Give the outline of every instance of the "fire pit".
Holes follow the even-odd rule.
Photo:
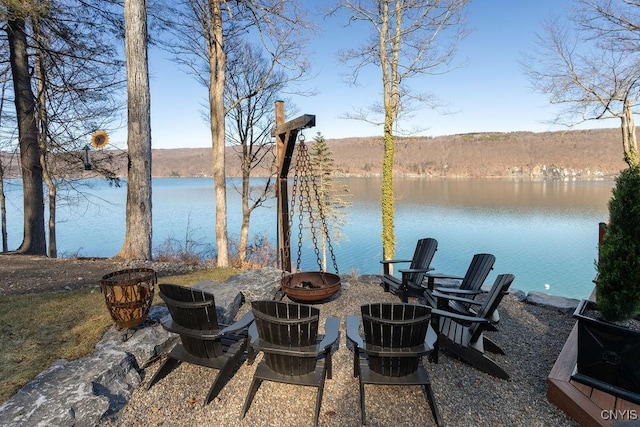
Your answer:
[[[283,292],[292,300],[299,302],[318,302],[329,298],[338,292],[341,288],[340,277],[335,274],[318,271],[319,272],[309,272],[293,273],[282,278],[281,283]]]

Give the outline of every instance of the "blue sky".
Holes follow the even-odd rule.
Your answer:
[[[442,76],[429,76],[418,82],[410,83],[413,87],[433,93],[446,103],[452,114],[443,115],[428,109],[416,113],[413,120],[424,129],[419,135],[435,136],[474,132],[548,131],[562,129],[545,123],[555,116],[546,96],[532,90],[518,63],[522,54],[534,46],[534,36],[545,16],[562,11],[571,0],[473,0],[469,6],[468,17],[471,34],[464,39],[459,47],[456,59],[467,64]],[[327,138],[361,137],[381,135],[381,128],[356,121],[341,119],[341,115],[354,109],[367,106],[380,97],[381,83],[378,70],[372,67],[361,87],[350,87],[342,76],[349,71],[337,61],[336,53],[339,48],[356,47],[367,34],[358,34],[352,29],[345,28],[339,20],[327,20],[317,17],[320,32],[309,48],[314,52],[310,74],[316,76],[306,84],[317,91],[317,95],[310,97],[292,97],[300,114],[316,114],[316,127],[305,132],[309,138],[321,131]],[[159,51],[151,50],[150,55],[153,148],[207,147],[211,145],[208,125],[202,117],[205,110],[206,90]],[[617,121],[589,122],[579,128],[618,127]],[[126,131],[114,133],[112,140],[118,146],[126,146]],[[412,127],[412,123],[404,123],[405,127]]]

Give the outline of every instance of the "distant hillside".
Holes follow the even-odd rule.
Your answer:
[[[552,175],[572,175],[587,178],[615,174],[626,166],[623,160],[620,132],[617,128],[579,131],[535,133],[531,132],[463,134],[450,136],[404,138],[398,139],[396,147],[395,170],[397,175],[414,176],[479,177],[501,177],[519,175],[533,176]],[[383,151],[381,138],[368,137],[327,140],[335,160],[338,176],[380,176]],[[211,176],[212,153],[210,148],[153,150],[153,176]],[[240,158],[233,147],[228,147],[226,156],[228,176],[240,176]]]
[[[395,169],[396,175],[444,177],[571,176],[590,178],[614,175],[626,166],[623,159],[619,129],[598,129],[577,131],[536,133],[530,132],[460,134],[451,136],[398,138],[396,148]],[[334,157],[338,176],[376,176],[381,174],[382,148],[381,138],[369,137],[327,140]],[[212,176],[212,148],[182,148],[178,149],[153,149],[152,175],[156,177],[178,176],[183,177]],[[240,157],[237,147],[228,147],[226,156],[227,162],[227,175],[231,177],[240,176]],[[126,175],[126,159],[122,155],[116,163],[116,173],[121,176]],[[256,171],[255,176],[268,175],[268,169]],[[15,161],[8,175],[16,175]],[[7,158],[3,155],[3,164],[7,165]],[[102,153],[93,151],[95,157]]]

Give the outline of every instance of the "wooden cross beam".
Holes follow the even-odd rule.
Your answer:
[[[315,126],[315,115],[310,115],[306,114],[298,117],[285,123],[285,110],[283,101],[276,101],[275,106],[275,127],[270,134],[275,137],[277,152],[278,176],[277,194],[278,206],[278,247],[281,270],[291,272],[291,252],[289,218],[288,181],[288,175],[298,133],[302,129],[309,128]]]

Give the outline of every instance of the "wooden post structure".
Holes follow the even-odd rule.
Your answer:
[[[275,127],[270,134],[275,137],[277,155],[278,175],[276,193],[277,193],[278,239],[278,254],[280,262],[280,268],[284,271],[292,272],[291,258],[290,223],[289,213],[288,186],[288,174],[291,164],[292,157],[299,130],[315,126],[315,115],[310,115],[306,114],[289,121],[285,123],[285,110],[283,101],[275,101]]]

